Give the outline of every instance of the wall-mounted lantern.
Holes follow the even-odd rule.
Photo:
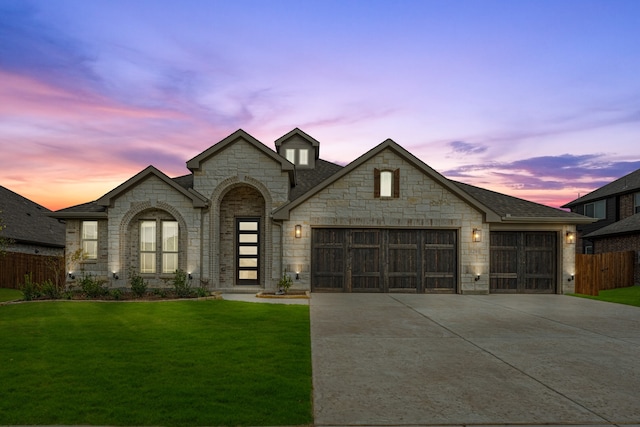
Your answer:
[[[119,278],[118,274],[115,272],[114,271],[112,275],[113,279],[118,280]]]
[[[566,235],[566,242],[569,244],[574,244],[576,240],[576,233],[574,232],[567,232]]]
[[[480,277],[479,273],[474,279],[474,281],[479,281]]]
[[[297,224],[299,225],[295,225],[295,238],[301,238],[302,234],[302,229],[301,225]]]
[[[575,275],[572,274],[568,279],[569,283],[570,282],[575,280]]]
[[[475,242],[481,242],[482,234],[482,230],[477,228],[474,228],[473,230],[472,237],[472,241]]]

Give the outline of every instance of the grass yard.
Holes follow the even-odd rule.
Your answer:
[[[634,286],[630,287],[620,288],[609,290],[604,290],[599,292],[599,296],[591,296],[579,294],[573,294],[574,296],[610,302],[631,305],[640,307],[640,286]]]
[[[0,302],[3,302],[16,300],[20,300],[24,297],[23,296],[22,292],[14,289],[0,288]]]
[[[217,300],[197,301],[126,303],[74,302],[45,302],[0,306],[0,425],[131,425],[178,426],[253,425],[296,425],[312,423],[311,394],[311,360],[308,306],[247,303]]]

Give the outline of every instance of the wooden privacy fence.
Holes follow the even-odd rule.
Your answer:
[[[625,252],[614,252],[598,254],[576,254],[575,293],[597,296],[599,291],[602,290],[633,286],[634,284],[634,271],[635,251],[627,251]]]
[[[37,255],[22,253],[9,252],[0,257],[0,287],[15,289],[19,289],[20,285],[24,283],[24,278],[25,274],[32,274],[32,280],[38,284],[48,279],[57,284],[63,284],[65,280],[64,257],[58,256],[51,256]]]

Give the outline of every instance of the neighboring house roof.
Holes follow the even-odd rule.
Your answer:
[[[582,237],[588,239],[609,237],[614,235],[629,234],[640,233],[640,212],[629,217],[606,226],[584,236]]]
[[[569,208],[584,203],[597,200],[602,199],[616,195],[637,191],[640,191],[640,169],[639,169],[589,193],[562,206],[564,208]]]
[[[355,160],[326,179],[296,198],[292,202],[277,209],[273,214],[274,219],[288,219],[290,211],[301,204],[305,201],[324,188],[335,182],[380,153],[385,150],[391,150],[408,162],[456,195],[484,214],[486,221],[491,222],[499,221],[500,219],[497,215],[486,206],[463,191],[457,186],[402,147],[391,139],[388,139]]]
[[[501,218],[501,222],[552,222],[575,223],[588,223],[595,222],[596,219],[529,201],[455,181],[450,181],[452,182],[484,205],[488,206]]]
[[[271,149],[266,146],[243,130],[239,129],[230,135],[193,158],[187,161],[187,168],[192,171],[201,169],[201,163],[205,161],[214,155],[234,144],[237,141],[241,139],[246,141],[281,165],[282,171],[287,171],[289,174],[289,178],[292,185],[296,183],[296,175],[295,166],[290,162]]]
[[[63,248],[65,245],[65,225],[57,220],[49,216],[50,210],[4,187],[0,186],[0,215],[6,228],[0,232],[0,236],[11,239],[18,243],[31,244],[52,247]]]

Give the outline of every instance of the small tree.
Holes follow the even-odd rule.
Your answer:
[[[8,246],[12,244],[13,240],[3,236],[0,236],[0,256],[4,256],[6,254]],[[4,221],[1,215],[3,211],[0,211],[0,234],[7,227],[4,223]]]

